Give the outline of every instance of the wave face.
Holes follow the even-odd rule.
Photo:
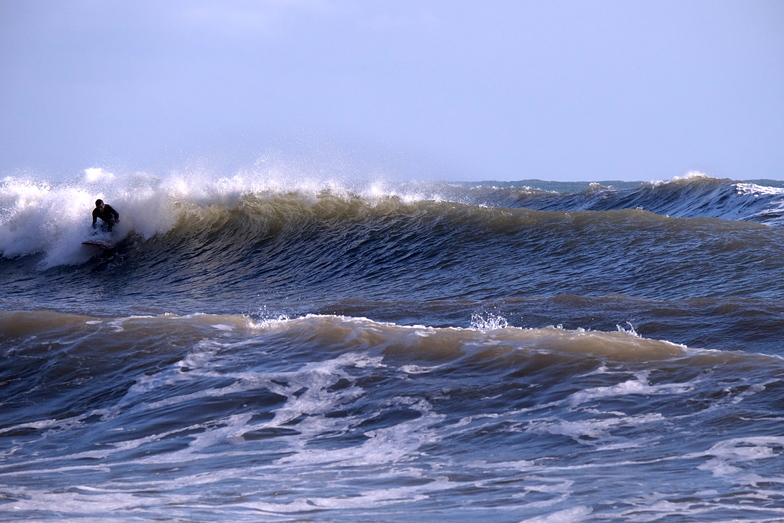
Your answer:
[[[233,177],[114,175],[97,169],[65,184],[8,177],[0,183],[0,346],[4,361],[0,369],[0,508],[8,520],[288,520],[407,521],[413,517],[455,521],[489,518],[506,521],[775,520],[784,518],[783,438],[784,350],[782,183],[768,181],[738,182],[693,175],[668,182],[579,184],[533,180],[452,184],[326,181],[283,173],[241,173]],[[99,196],[122,213],[108,251],[80,244],[91,236],[90,210]]]

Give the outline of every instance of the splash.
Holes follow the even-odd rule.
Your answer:
[[[484,313],[478,313],[472,314],[471,321],[471,328],[480,331],[490,331],[508,328],[508,323],[507,319],[500,315],[498,315],[488,312]]]

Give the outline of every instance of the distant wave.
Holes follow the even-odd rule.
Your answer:
[[[704,217],[751,221],[779,226],[783,223],[780,218],[784,215],[784,190],[778,182],[760,180],[756,183],[716,179],[696,173],[667,182],[638,183],[632,187],[625,181],[618,189],[614,183],[593,183],[582,189],[563,191],[559,189],[575,189],[575,184],[560,184],[556,182],[542,182],[540,186],[552,188],[550,191],[536,190],[529,187],[512,187],[496,188],[476,187],[469,190],[487,205],[513,207],[524,207],[541,210],[590,210],[597,211],[627,209],[643,209],[662,215],[687,218]]]

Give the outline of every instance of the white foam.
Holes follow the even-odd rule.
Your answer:
[[[410,374],[425,374],[430,373],[444,366],[443,365],[429,366],[423,366],[411,364],[412,365],[405,365],[400,368],[401,371]]]
[[[761,482],[784,483],[784,476],[773,476],[762,478],[756,474],[744,474],[745,468],[755,461],[772,458],[781,454],[781,450],[784,446],[784,437],[774,436],[759,436],[761,437],[734,438],[717,443],[704,453],[690,455],[694,457],[710,457],[708,461],[697,468],[709,471],[715,476],[725,478],[729,477],[735,481],[741,481],[746,484],[756,484]]]
[[[370,358],[356,354],[344,354],[338,358],[324,362],[309,363],[297,372],[276,374],[265,378],[266,386],[273,392],[287,397],[287,402],[276,411],[273,419],[256,428],[269,427],[279,427],[305,414],[312,416],[321,416],[335,408],[364,394],[363,390],[357,387],[350,387],[329,393],[327,389],[341,379],[350,377],[341,369],[349,365],[359,363],[379,365],[382,358]],[[317,434],[322,431],[322,427],[309,427],[308,424],[313,423],[320,425],[334,423],[320,418],[310,418],[297,426],[300,432]]]
[[[689,171],[685,174],[681,176],[676,176],[672,178],[672,181],[687,180],[691,179],[706,178],[704,179],[711,178],[706,174],[698,171],[692,170],[694,171]]]
[[[738,194],[744,196],[752,196],[757,197],[763,195],[780,195],[784,194],[784,188],[771,187],[767,186],[762,186],[751,183],[737,183],[735,186]]]
[[[91,205],[91,195],[79,187],[70,187],[58,189],[46,183],[6,178],[0,185],[0,254],[9,257],[51,251],[53,256],[66,256],[75,252],[89,233]],[[85,217],[81,231],[76,231],[72,226],[79,215]],[[70,254],[65,247],[70,243],[74,245]]]
[[[609,397],[613,397],[629,395],[648,395],[681,394],[691,391],[694,387],[688,384],[670,383],[655,385],[650,385],[648,381],[649,371],[635,373],[635,378],[615,385],[586,389],[575,393],[570,396],[569,400],[572,406],[575,407],[583,403]]]
[[[304,448],[294,455],[280,459],[277,464],[288,466],[311,467],[336,463],[340,463],[342,467],[353,466],[381,465],[412,459],[417,456],[417,451],[424,445],[440,439],[436,425],[445,419],[445,416],[433,413],[427,403],[422,400],[416,409],[423,413],[420,417],[393,425],[386,428],[365,432],[364,436],[369,437],[361,445],[337,449],[323,449],[315,450]]]
[[[650,413],[637,416],[621,416],[577,421],[559,420],[539,420],[531,423],[531,429],[537,432],[542,432],[570,437],[580,443],[590,443],[594,445],[594,441],[587,441],[583,438],[600,441],[610,436],[611,431],[622,427],[637,426],[653,423],[660,423],[666,420],[660,413]],[[640,446],[645,442],[625,442],[620,448],[632,448]],[[603,445],[603,448],[617,448],[612,445]]]
[[[579,506],[561,510],[560,510],[546,516],[541,516],[524,520],[522,523],[575,523],[586,520],[590,516],[593,511],[590,507]]]
[[[334,430],[345,431],[347,420],[323,418],[324,414],[333,410],[343,403],[352,401],[364,393],[359,387],[349,387],[330,392],[326,390],[340,379],[349,376],[341,370],[344,366],[356,364],[373,365],[369,358],[360,354],[346,354],[332,360],[308,364],[298,371],[281,373],[261,374],[250,372],[234,374],[236,381],[228,386],[204,389],[193,393],[167,397],[156,401],[145,401],[145,396],[159,388],[170,386],[176,383],[206,377],[232,377],[216,371],[214,358],[219,344],[203,341],[183,360],[156,374],[140,377],[114,409],[115,413],[123,405],[132,405],[126,412],[155,410],[209,397],[219,397],[253,390],[266,389],[287,397],[285,404],[276,411],[274,420],[252,424],[253,413],[243,413],[212,420],[208,425],[196,424],[138,438],[114,442],[111,447],[55,458],[29,461],[28,465],[48,463],[40,470],[30,469],[28,473],[51,473],[56,471],[87,470],[95,469],[94,465],[55,467],[51,464],[62,459],[70,461],[82,459],[105,459],[116,453],[125,452],[179,433],[200,430],[186,447],[172,452],[134,459],[136,464],[168,464],[210,459],[210,454],[202,451],[224,442],[242,442],[244,433],[270,427],[278,427],[304,414],[310,416],[296,425],[299,436],[290,438],[288,443],[300,452],[299,465],[313,464],[313,458],[302,448],[313,436]],[[359,462],[386,461],[389,453],[369,445],[363,449],[345,450]],[[42,422],[35,424],[37,428],[71,429],[85,418],[98,413],[94,412],[74,419]],[[416,439],[410,435],[424,434],[415,427],[402,436],[411,443]],[[404,448],[396,438],[386,448],[399,450]],[[322,462],[328,455],[318,456],[317,462]],[[188,367],[190,372],[180,372],[181,367]],[[333,459],[341,459],[339,450]]]

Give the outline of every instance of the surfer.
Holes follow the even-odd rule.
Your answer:
[[[100,198],[95,203],[95,207],[92,212],[92,227],[96,229],[96,222],[99,217],[102,220],[106,229],[111,232],[115,223],[119,223],[119,213],[114,208],[109,205],[104,203]]]

